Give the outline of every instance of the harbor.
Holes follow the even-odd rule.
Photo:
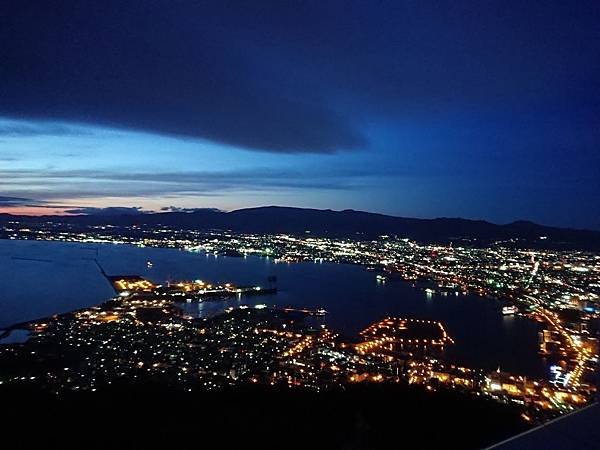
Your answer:
[[[199,279],[192,281],[178,281],[168,282],[164,285],[155,283],[147,279],[137,275],[119,275],[115,276],[107,276],[117,294],[124,298],[134,294],[138,295],[142,295],[146,294],[183,302],[200,301],[211,299],[247,296],[270,295],[277,293],[277,288],[273,286],[266,287],[258,286],[237,286],[232,283],[214,284]]]
[[[217,315],[226,308],[258,304],[283,307],[290,305],[307,310],[326,309],[325,323],[348,337],[355,336],[368,325],[389,315],[400,317],[415,317],[442,322],[456,344],[446,347],[446,357],[459,364],[494,370],[500,365],[506,370],[531,376],[544,376],[548,369],[539,353],[538,324],[519,315],[507,316],[500,315],[500,304],[493,300],[485,301],[473,294],[446,297],[434,295],[428,300],[426,293],[406,282],[376,283],[375,274],[357,265],[322,263],[276,264],[273,259],[250,256],[246,258],[231,258],[205,253],[195,253],[172,249],[126,245],[7,240],[1,242],[0,272],[3,276],[5,301],[1,306],[0,329],[11,325],[99,304],[116,295],[114,288],[90,256],[95,256],[108,275],[132,274],[157,284],[169,279],[173,285],[179,280],[201,279],[217,286],[233,281],[238,286],[261,286],[260,295],[216,297],[204,296],[203,301],[178,301],[177,305],[185,315],[202,318]],[[12,260],[11,256],[49,259],[50,254],[54,262],[50,264]],[[267,295],[269,286],[268,278],[277,276],[277,295]],[[35,302],[23,300],[23,296],[35,298]],[[17,277],[13,268],[17,263],[19,270]],[[150,260],[154,267],[146,266]]]

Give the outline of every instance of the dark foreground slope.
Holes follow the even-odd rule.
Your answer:
[[[80,448],[210,448],[323,449],[480,448],[521,432],[526,428],[515,409],[487,400],[452,392],[431,393],[415,387],[374,385],[354,387],[344,392],[313,393],[257,388],[215,393],[181,393],[155,386],[128,384],[101,392],[69,395],[60,399],[46,394],[32,392],[0,391],[3,399],[2,415],[3,435],[5,442],[14,435],[29,448],[35,444],[48,448],[60,448],[76,446]]]
[[[548,449],[572,450],[593,449],[599,449],[600,443],[600,403],[594,403],[581,409],[563,416],[513,437],[494,446],[495,450]]]
[[[588,249],[593,250],[600,249],[600,231],[578,230],[543,226],[531,222],[521,221],[503,225],[499,225],[484,221],[455,218],[422,219],[404,218],[351,210],[337,211],[268,206],[264,207],[243,209],[230,212],[207,209],[190,212],[174,212],[128,215],[48,216],[34,218],[0,214],[0,223],[12,220],[28,222],[43,222],[47,221],[65,223],[76,226],[99,225],[162,225],[196,230],[223,229],[241,232],[264,233],[304,233],[308,231],[316,235],[324,235],[350,237],[362,236],[367,237],[387,234],[430,242],[444,242],[460,239],[476,239],[485,243],[493,240],[524,239],[543,246]],[[547,238],[540,242],[542,236]]]

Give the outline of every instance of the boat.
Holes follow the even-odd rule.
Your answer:
[[[502,309],[502,314],[505,315],[512,315],[518,312],[518,310],[516,306],[512,305],[510,306],[504,306]]]
[[[147,262],[147,266],[148,268],[152,268],[153,266],[152,262],[149,260]]]

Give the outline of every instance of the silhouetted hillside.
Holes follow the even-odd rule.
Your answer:
[[[386,385],[350,386],[344,390],[319,393],[271,387],[240,387],[214,392],[181,392],[165,385],[135,380],[124,380],[120,384],[98,388],[97,392],[74,392],[60,396],[28,389],[0,389],[4,407],[0,413],[5,441],[16,439],[30,447],[53,448],[125,448],[129,449],[164,448],[204,448],[210,446],[239,449],[401,449],[482,448],[526,430],[529,426],[521,418],[519,408],[457,391],[442,390],[432,393],[418,386]]]
[[[544,226],[525,221],[519,221],[503,225],[494,224],[486,221],[454,218],[420,219],[397,217],[352,210],[337,211],[269,206],[225,212],[212,209],[204,209],[191,212],[168,212],[140,214],[56,216],[31,217],[0,215],[0,221],[19,220],[26,222],[48,221],[84,225],[110,224],[115,225],[164,225],[174,227],[205,230],[212,229],[223,229],[241,232],[266,233],[304,233],[309,232],[315,235],[326,235],[340,237],[371,237],[385,234],[431,242],[441,242],[456,241],[460,239],[473,239],[484,242],[517,238],[527,240],[529,244],[542,247],[556,247],[590,249],[600,249],[600,231],[579,230]]]

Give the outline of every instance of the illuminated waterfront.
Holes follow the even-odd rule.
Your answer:
[[[472,295],[447,296],[427,294],[402,281],[377,282],[374,274],[359,266],[325,263],[276,264],[272,259],[253,257],[239,258],[190,253],[171,249],[141,248],[131,246],[21,241],[0,241],[0,268],[5,285],[4,296],[0,305],[2,321],[0,326],[101,303],[114,294],[111,287],[101,275],[92,259],[96,256],[95,249],[99,247],[98,258],[108,274],[138,274],[157,282],[199,278],[217,283],[235,282],[240,285],[265,284],[269,276],[276,275],[279,291],[277,295],[243,299],[245,304],[262,303],[327,309],[326,323],[337,331],[353,336],[370,324],[388,315],[411,317],[441,321],[457,344],[447,349],[447,355],[468,366],[495,369],[499,364],[503,370],[533,376],[544,376],[544,370],[538,351],[537,324],[519,317],[504,317],[499,313],[500,303]],[[186,312],[208,316],[240,302],[235,299],[184,304]],[[13,257],[29,258],[34,260],[14,260]],[[52,263],[40,261],[50,258]]]

